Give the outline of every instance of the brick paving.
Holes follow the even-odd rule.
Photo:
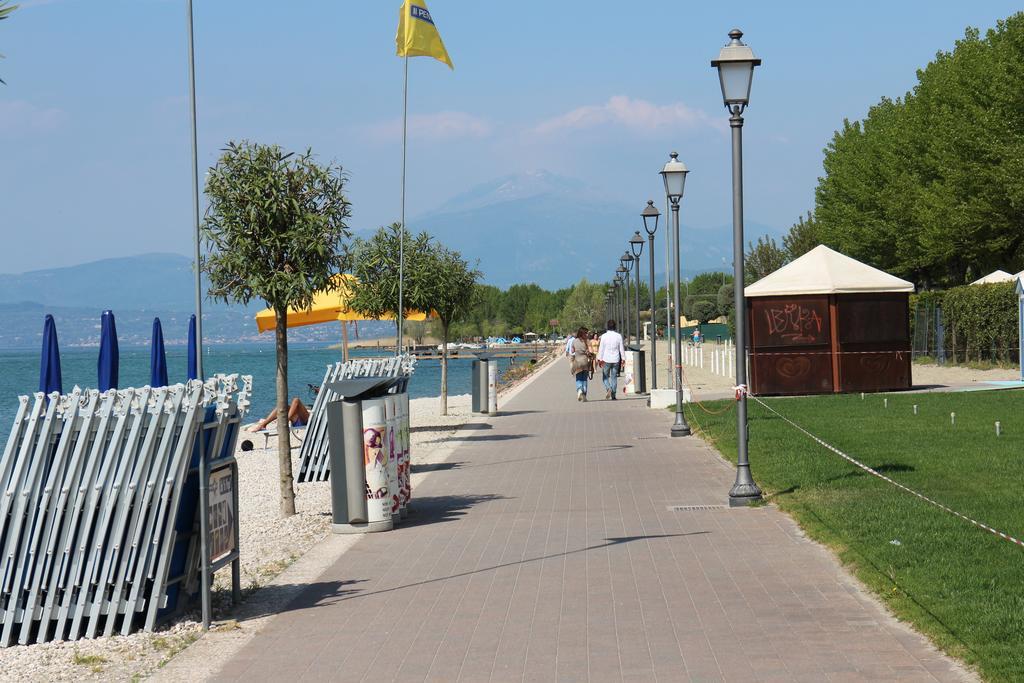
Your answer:
[[[773,508],[672,511],[671,506],[723,505],[734,472],[698,439],[668,439],[671,414],[647,409],[641,399],[577,403],[565,362],[560,360],[504,406],[502,416],[475,421],[452,456],[414,492],[415,514],[397,530],[360,539],[216,673],[217,680],[586,681],[936,681],[973,680],[961,667],[888,615],[854,583],[823,548],[805,539],[791,519]],[[595,381],[591,397],[605,394]]]

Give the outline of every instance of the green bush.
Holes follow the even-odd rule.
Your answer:
[[[961,286],[944,291],[941,301],[948,353],[957,363],[973,360],[998,360],[1009,362],[1018,345],[1018,301],[1014,282],[990,284]]]

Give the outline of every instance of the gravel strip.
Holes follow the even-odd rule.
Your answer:
[[[273,578],[329,533],[330,521],[330,482],[316,482],[296,485],[296,515],[283,520],[279,515],[276,440],[271,438],[269,448],[262,449],[262,436],[253,439],[256,449],[247,453],[238,452],[240,496],[241,572],[243,599]],[[49,643],[0,649],[0,681],[109,680],[139,679],[157,669],[201,635],[200,616],[197,610],[154,633],[140,632],[124,637]],[[448,397],[448,416],[439,416],[439,398],[421,398],[410,401],[412,462],[416,464],[433,462],[436,451],[444,450],[447,438],[471,418],[471,398],[468,394]],[[215,576],[213,603],[217,629],[229,630],[239,627],[231,618],[230,568],[225,568]],[[299,472],[297,443],[293,453],[293,472]]]

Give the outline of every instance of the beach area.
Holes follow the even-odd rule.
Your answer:
[[[280,588],[267,588],[277,576],[315,546],[330,537],[331,513],[330,481],[296,484],[296,514],[283,519],[278,512],[278,462],[275,438],[270,438],[264,448],[264,436],[243,431],[235,448],[239,466],[239,505],[242,605],[231,605],[229,566],[214,575],[214,631],[251,629],[248,617],[244,628],[234,617],[242,610],[263,600],[278,601]],[[151,633],[140,631],[127,636],[0,648],[0,681],[109,680],[135,680],[149,676],[202,634],[198,604],[191,612]],[[447,416],[440,415],[440,397],[421,397],[410,400],[413,506],[416,485],[450,454],[454,435],[472,419],[470,394],[449,395]],[[505,384],[498,395],[501,400],[554,358],[538,361],[533,372]],[[299,472],[299,442],[304,436],[304,427],[294,431],[292,457],[293,472]],[[247,438],[256,446],[252,451],[242,452],[240,443]],[[353,543],[358,537],[334,537],[345,543]],[[253,422],[251,414],[245,423]]]

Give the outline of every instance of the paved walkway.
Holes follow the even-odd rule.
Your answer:
[[[414,492],[416,515],[393,532],[360,538],[216,674],[218,680],[523,681],[965,680],[967,674],[920,637],[894,621],[848,577],[826,551],[805,539],[789,518],[772,508],[672,511],[671,506],[722,505],[733,478],[732,470],[697,439],[667,439],[671,414],[647,409],[641,400],[576,402],[565,362],[560,360],[505,406],[503,416],[475,422],[451,457]],[[590,396],[604,396],[597,382]]]

